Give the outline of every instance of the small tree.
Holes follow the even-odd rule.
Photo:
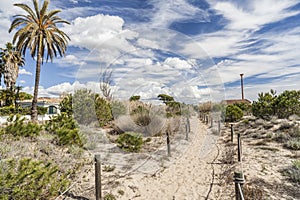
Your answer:
[[[174,101],[174,98],[173,97],[166,94],[159,94],[158,96],[159,100],[163,101],[163,103],[167,104],[165,103],[170,102]]]
[[[300,116],[300,90],[298,91],[294,90],[290,91],[288,91],[287,90],[282,93],[274,100],[274,104],[276,105],[276,113],[279,118],[287,118],[290,116],[295,114]]]
[[[81,90],[76,90],[73,96],[73,107],[74,117],[76,121],[80,124],[88,125],[89,124],[95,121],[97,121],[97,118],[95,108],[95,99],[96,95],[90,90],[84,89],[79,89]]]
[[[96,114],[100,127],[102,127],[104,126],[113,119],[111,108],[109,103],[106,99],[102,98],[98,95],[96,95],[95,100],[95,108]]]
[[[243,111],[238,107],[234,105],[228,105],[226,108],[226,116],[225,121],[232,122],[240,120],[243,116]]]
[[[277,98],[276,93],[276,91],[272,90],[270,92],[264,93],[259,93],[258,96],[259,96],[258,100],[253,102],[252,107],[252,112],[254,116],[259,117],[264,119],[268,119],[276,114],[276,108],[275,99]]]
[[[73,110],[72,106],[73,98],[72,94],[67,94],[69,95],[66,95],[60,103],[59,105],[61,112],[65,112],[68,116],[72,116],[73,114]]]
[[[113,97],[112,94],[111,86],[112,78],[111,79],[112,75],[112,69],[107,69],[103,71],[102,74],[100,82],[100,89],[102,93],[102,94],[105,98],[107,101],[111,101]]]
[[[111,111],[113,115],[113,118],[116,119],[120,116],[123,115],[127,114],[126,113],[126,107],[122,102],[118,101],[113,101],[111,102],[110,103]]]

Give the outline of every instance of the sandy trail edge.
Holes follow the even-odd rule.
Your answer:
[[[212,169],[211,162],[215,159],[218,154],[218,149],[216,145],[209,144],[205,144],[210,137],[207,133],[207,127],[200,123],[199,119],[195,118],[191,118],[191,131],[195,133],[195,137],[190,141],[190,145],[187,151],[179,158],[175,158],[173,164],[160,173],[154,176],[146,175],[133,175],[129,178],[120,181],[122,186],[119,190],[123,190],[126,193],[118,199],[131,200],[129,199],[143,200],[141,199],[150,200],[155,200],[159,199],[168,200],[168,199],[172,200],[177,199],[181,200],[186,199],[193,200],[206,199],[207,195],[209,192],[212,179]],[[213,196],[217,189],[215,185],[208,199],[215,199]],[[207,155],[203,158],[203,151],[208,151],[209,148],[209,153],[205,152]],[[202,148],[206,145],[205,150]]]

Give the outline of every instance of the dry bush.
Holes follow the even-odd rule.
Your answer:
[[[235,150],[233,145],[228,145],[230,146],[226,146],[225,149],[225,150],[220,161],[221,163],[228,164],[233,164],[235,163],[234,159],[235,161]]]
[[[274,125],[271,123],[266,122],[263,126],[265,129],[269,129],[273,127]]]
[[[174,118],[169,118],[168,121],[169,126],[170,124],[171,133],[175,133],[179,131],[180,129],[181,121],[181,117],[172,117]]]
[[[262,191],[261,187],[253,185],[254,184],[245,184],[243,188],[243,194],[245,199],[250,200],[259,200],[264,199],[263,196],[264,198],[263,193],[263,189]]]
[[[210,112],[212,108],[212,102],[204,102],[206,103],[201,103],[199,106],[199,111],[202,112]]]
[[[118,133],[123,132],[136,132],[143,133],[144,136],[153,136],[158,134],[161,133],[165,123],[165,119],[159,116],[153,115],[154,116],[150,116],[150,122],[148,125],[144,126],[140,126],[134,122],[132,118],[129,116],[120,116],[115,122],[115,123],[114,127],[118,129],[115,129]]]

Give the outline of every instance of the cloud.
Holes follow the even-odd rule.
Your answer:
[[[273,0],[255,0],[253,1],[244,2],[244,7],[232,2],[219,2],[213,3],[213,7],[217,12],[219,14],[223,15],[229,22],[226,28],[233,30],[255,30],[263,25],[281,20],[282,19],[299,14],[299,11],[287,11],[287,9],[297,4],[298,2],[294,0],[277,1],[275,4]]]
[[[193,41],[185,44],[182,50],[184,54],[190,55],[196,58],[200,58],[204,57],[203,52],[198,51],[200,46],[208,56],[217,61],[216,65],[223,81],[226,85],[226,94],[233,98],[240,98],[240,89],[236,90],[236,84],[240,78],[239,74],[244,73],[246,78],[251,81],[248,86],[253,89],[248,89],[249,98],[257,99],[257,93],[261,90],[268,90],[274,87],[279,88],[282,83],[282,88],[296,88],[291,76],[299,76],[299,67],[300,60],[299,56],[300,48],[297,41],[300,41],[300,30],[299,25],[291,24],[287,25],[288,29],[279,27],[285,24],[284,20],[295,15],[299,15],[299,11],[288,9],[298,3],[298,1],[290,0],[275,2],[268,0],[261,1],[257,0],[253,1],[243,1],[243,4],[236,1],[221,1],[209,0],[211,8],[224,17],[224,29],[194,37],[197,42],[197,46]],[[274,82],[269,80],[274,79]]]
[[[74,91],[81,89],[88,89],[94,92],[100,93],[100,89],[99,82],[88,82],[84,84],[77,81],[76,81],[73,83],[65,82],[46,88],[42,86],[39,86],[39,97],[58,97],[63,94],[67,93],[74,93]],[[34,87],[27,87],[29,86],[25,87],[22,90],[28,93],[33,94]]]
[[[53,62],[55,62],[59,63],[62,66],[72,66],[73,68],[74,64],[76,66],[82,66],[86,64],[87,63],[81,60],[76,56],[74,55],[69,55],[71,54],[67,55],[66,56],[61,58],[62,59],[58,59]]]
[[[5,47],[5,44],[12,41],[12,38],[15,31],[11,32],[13,33],[8,33],[8,31],[10,27],[12,20],[11,22],[11,17],[17,13],[19,14],[23,14],[23,10],[19,8],[12,5],[15,3],[25,3],[27,4],[33,2],[29,0],[14,0],[6,1],[2,0],[1,2],[0,13],[0,36],[1,34],[0,41],[0,47]]]
[[[151,0],[152,5],[154,6],[154,10],[150,25],[153,27],[156,27],[169,28],[172,23],[176,21],[191,20],[199,22],[207,21],[208,19],[208,15],[207,11],[203,10],[192,5],[187,2],[188,1],[182,0],[163,0],[165,1],[157,0]]]
[[[91,16],[83,18],[84,17],[79,17],[73,20],[71,25],[66,25],[63,29],[69,36],[71,38],[70,45],[76,47],[83,48],[87,49],[91,51],[97,51],[100,53],[98,55],[99,61],[106,62],[110,62],[120,55],[122,51],[123,52],[133,51],[136,49],[127,41],[138,36],[135,32],[129,30],[123,29],[124,24],[124,20],[118,16],[114,16],[99,14],[97,15]]]
[[[23,68],[19,70],[19,74],[32,76],[32,73],[28,71],[25,71],[27,70]]]

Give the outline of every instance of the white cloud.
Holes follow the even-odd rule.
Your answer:
[[[82,66],[86,64],[84,61],[80,60],[77,56],[73,55],[66,55],[66,56],[61,58],[61,59],[58,60],[58,59],[53,62],[57,62],[62,66]]]
[[[188,3],[187,1],[183,0],[151,0],[151,2],[155,8],[155,12],[151,18],[152,19],[151,24],[152,27],[156,27],[169,28],[170,25],[175,21],[187,20],[191,20],[199,22],[208,20],[208,14],[207,12]]]
[[[58,97],[63,94],[68,93],[74,93],[74,91],[81,89],[88,89],[94,92],[100,93],[100,89],[99,82],[88,82],[84,84],[77,81],[75,81],[75,82],[71,84],[72,83],[66,82],[62,83],[46,88],[42,86],[39,86],[39,97]],[[28,93],[33,94],[34,87],[25,87],[21,90]]]
[[[111,62],[123,52],[134,51],[135,49],[127,40],[137,37],[137,33],[129,30],[123,29],[124,24],[124,20],[117,16],[112,16],[108,15],[98,14],[98,15],[86,17],[79,17],[72,21],[72,25],[66,25],[63,29],[69,36],[71,38],[70,45],[81,48],[85,48],[91,51],[98,51],[99,53],[98,57],[99,61],[106,62]]]
[[[12,0],[8,1],[4,0],[1,0],[0,15],[0,36],[1,34],[0,41],[0,47],[5,47],[5,44],[12,41],[12,38],[15,31],[11,32],[13,33],[8,33],[8,31],[10,27],[12,20],[11,22],[11,17],[14,15],[19,14],[23,14],[23,10],[19,8],[12,5],[15,3],[25,3],[27,4],[33,2],[29,0]]]
[[[24,80],[19,80],[18,82],[21,84],[25,84],[27,82]]]
[[[186,61],[176,57],[170,57],[166,59],[165,58],[164,64],[165,64],[175,69],[175,70],[184,69],[191,69],[191,67],[190,63],[189,63]]]
[[[274,2],[273,0],[254,0],[246,3],[246,9],[241,7],[238,5],[231,2],[217,2],[213,4],[213,8],[220,14],[221,14],[231,22],[227,26],[228,29],[237,30],[256,30],[261,26],[265,24],[278,21],[287,17],[294,16],[300,12],[293,11],[287,12],[286,9],[292,6],[297,4],[298,2],[294,0],[290,0],[278,1]]]
[[[159,49],[159,47],[158,43],[152,40],[147,39],[143,38],[139,38],[137,42],[139,46],[140,45],[142,47],[146,47],[154,49]]]
[[[23,68],[19,70],[19,74],[27,75],[32,76],[32,73],[28,71],[25,71],[27,70]]]

